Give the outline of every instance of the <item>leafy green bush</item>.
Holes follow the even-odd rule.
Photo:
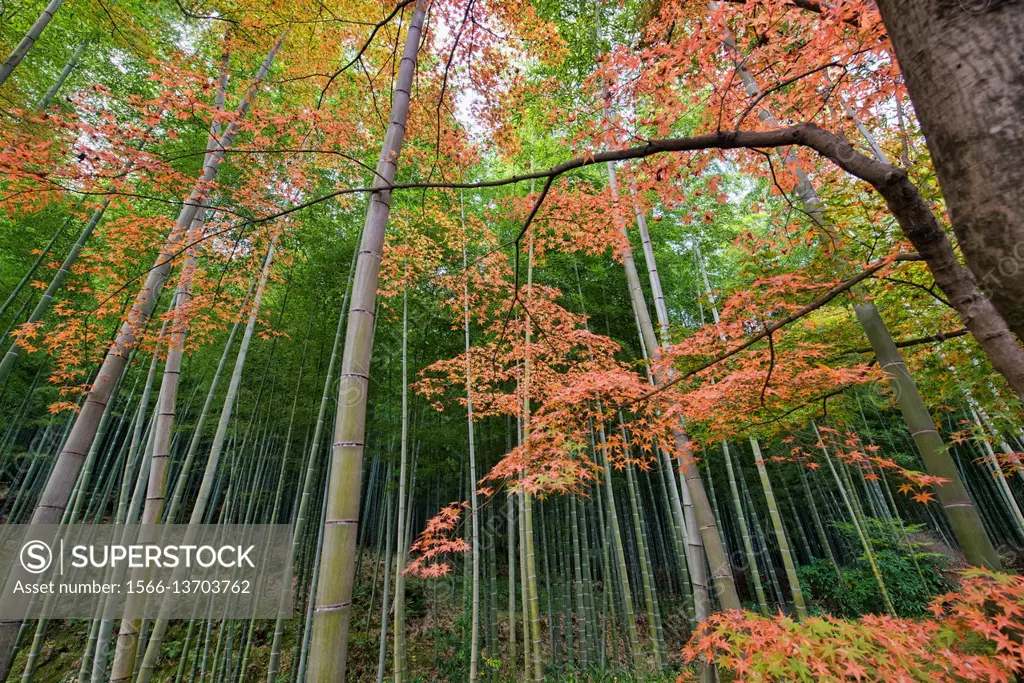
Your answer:
[[[866,529],[878,567],[897,615],[903,617],[922,616],[933,596],[948,591],[954,586],[942,575],[948,564],[947,558],[941,554],[923,551],[928,544],[913,540],[921,530],[921,526],[905,525],[905,536],[886,521],[868,518],[866,522]],[[881,614],[885,612],[877,582],[866,557],[862,555],[853,563],[840,567],[839,577],[829,561],[819,559],[799,569],[801,585],[814,603],[822,610],[843,618],[853,618],[866,613]],[[859,547],[860,543],[852,524],[836,523],[832,527],[854,547]]]

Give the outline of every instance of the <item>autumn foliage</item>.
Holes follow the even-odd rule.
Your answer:
[[[786,616],[764,617],[745,612],[721,612],[710,617],[699,629],[682,653],[685,661],[711,660],[744,681],[859,681],[1011,682],[1024,672],[1024,578],[975,570],[966,573],[959,591],[937,597],[930,607],[935,618],[910,620],[869,614],[853,622],[827,616],[811,618],[801,624]],[[685,674],[679,681],[697,680]]]

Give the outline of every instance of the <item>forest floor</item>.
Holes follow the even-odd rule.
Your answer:
[[[462,610],[461,575],[455,580],[424,581],[411,578],[407,584],[407,636],[410,679],[412,683],[429,682],[463,683],[468,666],[468,622]],[[349,644],[347,680],[356,683],[376,682],[379,655],[381,578],[374,595],[372,613],[368,616],[372,578],[372,563],[365,563],[356,592]],[[38,683],[70,683],[77,681],[83,646],[88,637],[89,620],[50,621],[34,680]],[[522,663],[517,661],[515,672],[510,668],[507,620],[507,581],[498,580],[498,640],[494,647],[500,654],[497,658],[487,653],[486,620],[481,616],[482,680],[503,683],[519,680]],[[544,680],[561,682],[592,681],[627,683],[634,681],[657,682],[674,681],[680,673],[679,662],[670,644],[670,666],[663,675],[640,676],[627,669],[625,660],[599,674],[582,675],[563,667],[548,666]],[[239,683],[259,683],[265,680],[273,635],[274,621],[258,621],[255,628],[246,674]],[[174,682],[187,630],[187,621],[170,623],[154,680]],[[285,623],[280,681],[290,681],[298,618]],[[14,664],[13,672],[22,672],[34,630],[34,621],[22,636],[24,644]],[[212,661],[217,646],[218,631],[214,630],[210,636],[209,655]],[[552,661],[548,637],[541,641],[545,659]],[[390,673],[393,654],[389,643],[385,653],[387,669]],[[517,647],[518,659],[522,658],[521,630]],[[672,619],[666,619],[666,628],[672,632]],[[482,590],[482,597],[489,600],[489,594]],[[111,658],[115,647],[112,641],[110,651]],[[187,674],[181,683],[190,683]]]

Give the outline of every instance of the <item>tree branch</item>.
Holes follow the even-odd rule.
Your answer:
[[[896,348],[906,348],[929,343],[941,342],[950,339],[961,337],[970,333],[967,329],[963,328],[957,330],[895,342]],[[873,353],[872,347],[860,347],[862,348],[851,349],[838,354],[835,358],[847,355],[856,354]]]
[[[354,58],[330,76],[319,97],[316,109],[320,108],[327,93],[334,80],[345,71],[358,61],[369,47],[379,30],[385,26],[403,9],[418,0],[399,0],[390,14],[380,21],[374,24],[370,34],[359,50]]]
[[[893,261],[917,261],[921,258],[916,254],[905,254],[897,256],[894,260],[884,260],[869,267],[853,277],[837,284],[822,296],[786,317],[764,328],[761,332],[739,345],[692,369],[658,385],[655,389],[635,399],[632,403],[637,403],[648,399],[718,363],[742,352],[786,326],[822,307],[842,293],[848,291],[860,282],[870,277],[876,272],[891,265]]]

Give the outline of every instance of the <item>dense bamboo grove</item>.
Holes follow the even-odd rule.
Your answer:
[[[995,0],[484,1],[480,0],[24,0],[0,5],[0,298],[0,523],[140,524],[149,542],[163,525],[289,525],[293,612],[287,619],[230,618],[206,606],[188,619],[134,617],[145,598],[132,595],[119,618],[0,620],[0,679],[57,682],[609,681],[824,680],[1012,681],[1024,675],[1024,387],[1020,215],[1024,144],[1022,4]]]

